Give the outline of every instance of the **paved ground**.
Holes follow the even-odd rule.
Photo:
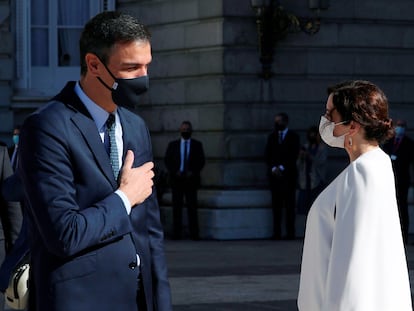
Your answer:
[[[166,240],[166,247],[173,298],[174,311],[229,311],[238,310],[249,311],[270,310],[297,311],[296,302],[299,280],[300,265],[303,240],[289,241],[255,240],[247,241],[174,241]],[[414,280],[414,246],[408,245],[407,252],[411,280]]]
[[[180,311],[229,310],[243,310],[247,311],[264,310],[296,310],[296,301],[300,264],[302,241],[272,241],[268,240],[236,241],[170,241],[166,240],[166,247],[173,298],[174,310]]]
[[[198,241],[182,240],[178,241],[166,240],[166,249],[173,300],[174,311],[271,311],[297,311],[296,302],[299,280],[300,265],[303,240],[287,241],[257,240],[229,241]],[[414,246],[410,244],[407,248],[407,254],[411,280],[414,281]]]

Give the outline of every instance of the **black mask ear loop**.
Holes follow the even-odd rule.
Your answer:
[[[117,89],[118,85],[118,83],[116,81],[117,78],[115,77],[103,61],[96,55],[96,56],[102,64],[103,64],[107,71],[114,80],[112,87],[108,86],[100,77],[97,77],[97,78],[106,88],[112,92],[113,91]]]

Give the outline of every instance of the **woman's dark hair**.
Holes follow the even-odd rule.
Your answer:
[[[393,136],[394,132],[391,120],[388,115],[388,101],[386,96],[380,88],[374,84],[368,81],[358,80],[342,82],[327,89],[328,94],[332,94],[333,105],[341,116],[343,121],[348,121],[344,124],[349,124],[350,121],[355,121],[362,125],[365,131],[365,138],[368,140],[375,140],[379,143],[383,143],[388,139]]]
[[[81,74],[83,75],[87,72],[87,67],[85,61],[85,55],[88,53],[92,53],[99,57],[102,62],[106,65],[113,46],[118,43],[126,43],[136,41],[149,41],[151,36],[147,28],[135,18],[129,15],[123,13],[112,11],[106,11],[97,15],[86,24],[81,35],[79,43],[81,66]]]

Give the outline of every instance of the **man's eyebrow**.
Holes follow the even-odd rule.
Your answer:
[[[125,63],[121,63],[121,66],[127,67],[134,66],[148,66],[150,63],[145,64],[137,62],[123,62]]]
[[[125,62],[120,64],[122,65],[120,66],[136,66],[140,65],[139,63],[135,62]]]

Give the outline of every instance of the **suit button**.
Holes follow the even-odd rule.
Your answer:
[[[132,262],[130,263],[129,264],[129,268],[133,270],[137,267],[137,263],[136,262]]]

